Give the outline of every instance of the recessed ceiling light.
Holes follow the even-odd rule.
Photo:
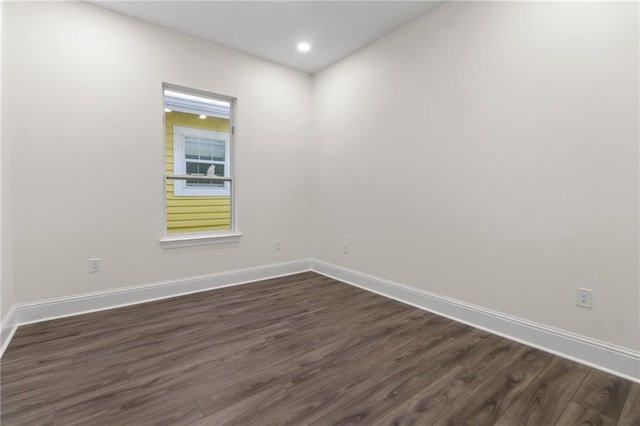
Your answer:
[[[202,114],[200,115],[199,116],[200,119],[205,119],[207,116],[203,114]]]
[[[297,46],[298,51],[302,52],[306,52],[310,50],[311,49],[311,45],[309,43],[305,42],[299,42]]]
[[[167,112],[172,112],[172,110],[168,108],[165,108],[164,111]]]

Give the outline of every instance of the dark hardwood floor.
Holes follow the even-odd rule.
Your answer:
[[[508,425],[640,425],[640,385],[312,273],[297,275],[20,327],[1,361],[1,425],[226,425]]]

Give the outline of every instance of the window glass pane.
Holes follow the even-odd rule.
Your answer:
[[[217,183],[208,181],[204,181],[196,179],[190,179],[186,181],[188,187],[212,188],[219,188],[224,187],[224,183]]]
[[[188,159],[197,159],[209,161],[215,160],[216,161],[225,161],[226,157],[225,142],[220,140],[216,140],[190,136],[185,136],[185,157]]]
[[[209,168],[213,165],[209,163],[186,162],[186,166],[187,174],[199,174],[206,175]],[[195,179],[190,179],[186,181],[188,187],[207,187],[212,188],[221,187],[225,186],[223,182],[217,183],[218,182],[203,181]],[[216,174],[218,173],[218,169],[224,170],[224,165],[215,164],[216,170]]]
[[[225,161],[225,142],[223,141],[216,140],[212,140],[212,150],[213,154],[212,160],[219,161]]]
[[[188,162],[190,161],[186,162],[186,166],[187,174],[201,174],[206,175],[207,171],[211,164],[210,163]]]
[[[213,175],[220,176],[222,175],[218,172],[224,167],[218,164],[208,164],[207,175]],[[208,171],[211,170],[211,172]]]
[[[212,147],[211,147],[213,140],[209,139],[202,138],[198,138],[199,142],[199,146],[200,152],[199,150],[200,157],[198,157],[202,160],[206,160],[210,161],[212,158]]]
[[[200,139],[200,159],[202,160],[211,161],[212,157],[212,140],[208,139]]]
[[[196,139],[198,138],[188,137],[189,136],[185,137],[185,157],[189,159],[198,159],[199,157],[199,144],[197,140]]]

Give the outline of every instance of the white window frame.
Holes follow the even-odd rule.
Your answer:
[[[186,163],[187,161],[185,153],[185,140],[187,136],[218,140],[219,141],[224,141],[225,145],[224,177],[231,177],[231,165],[230,134],[226,133],[194,128],[177,126],[173,126],[174,175],[186,175]],[[176,180],[174,183],[174,196],[230,196],[230,190],[228,181],[223,187],[211,188],[189,186],[186,180]],[[215,160],[213,163],[222,163]]]
[[[235,154],[235,133],[234,129],[235,113],[237,98],[188,88],[170,84],[162,83],[164,104],[163,109],[165,118],[167,110],[175,111],[221,118],[229,120],[229,133],[225,133],[229,144],[226,151],[226,159],[228,163],[225,172],[227,176],[220,180],[227,182],[229,188],[225,196],[230,197],[231,207],[231,229],[200,232],[167,234],[167,186],[169,180],[176,182],[185,179],[185,175],[176,174],[174,162],[174,169],[171,173],[163,172],[163,219],[162,236],[159,242],[163,249],[177,249],[198,246],[221,244],[236,244],[242,236],[237,213],[237,186],[236,181],[231,172],[234,168]],[[166,168],[164,152],[162,156],[162,171]],[[197,102],[191,102],[193,97],[204,98],[206,102],[196,99]],[[163,120],[163,134],[165,128]],[[182,149],[184,153],[184,140]],[[217,188],[221,190],[225,188]]]

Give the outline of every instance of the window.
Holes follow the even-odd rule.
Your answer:
[[[177,126],[173,126],[174,160],[174,171],[175,175],[213,176],[229,177],[230,170],[229,151],[229,134],[206,130]],[[174,196],[186,196],[229,195],[229,182],[214,182],[195,179],[174,182]]]
[[[180,88],[164,85],[165,160],[164,165],[165,192],[166,237],[178,237],[185,235],[190,238],[219,236],[234,233],[233,208],[233,172],[232,154],[233,148],[232,99],[195,90]]]

